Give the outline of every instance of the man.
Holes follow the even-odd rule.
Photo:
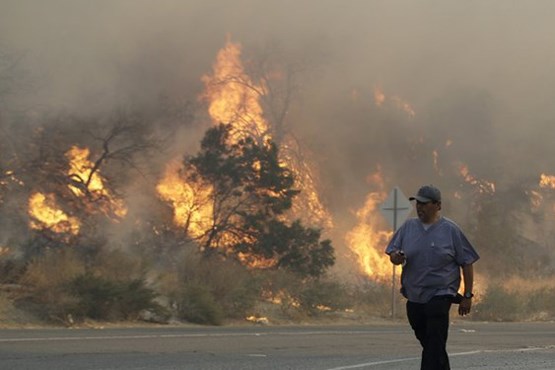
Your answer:
[[[459,315],[470,314],[473,294],[473,263],[479,259],[479,255],[460,229],[452,220],[441,216],[441,192],[433,185],[425,185],[420,188],[415,196],[408,198],[416,201],[417,218],[408,219],[397,231],[389,243],[385,251],[390,257],[391,262],[396,265],[403,265],[401,280],[401,292],[407,300],[406,308],[408,320],[417,338],[422,346],[421,370],[450,370],[448,354],[446,350],[449,322],[449,310],[456,297],[460,287],[462,271],[464,285],[463,296],[459,304]]]

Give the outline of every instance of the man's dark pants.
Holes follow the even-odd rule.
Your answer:
[[[448,297],[435,297],[427,303],[423,304],[407,301],[407,316],[410,324],[417,338],[423,347],[421,363],[421,370],[449,370],[450,368],[448,355],[446,351],[449,323],[449,312],[451,305],[451,299]]]

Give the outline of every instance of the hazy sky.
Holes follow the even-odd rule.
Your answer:
[[[455,84],[485,89],[523,119],[534,110],[548,109],[555,84],[552,68],[555,61],[555,48],[551,39],[555,29],[555,3],[549,0],[513,1],[436,1],[306,0],[295,1],[243,0],[236,1],[132,0],[91,1],[69,0],[0,0],[0,44],[24,53],[32,71],[42,78],[48,78],[49,96],[59,96],[64,103],[79,90],[99,91],[122,94],[126,78],[141,78],[144,89],[162,89],[173,83],[191,84],[198,80],[198,74],[208,72],[217,50],[225,43],[227,34],[247,47],[276,41],[290,50],[314,48],[328,56],[327,78],[334,83],[368,85],[377,83],[416,104],[424,104]]]
[[[336,125],[354,130],[365,118],[345,116],[350,95],[355,90],[371,107],[373,87],[380,86],[386,95],[400,97],[411,104],[416,113],[412,129],[438,141],[429,145],[431,149],[439,147],[452,134],[466,162],[479,162],[478,154],[490,154],[483,146],[495,146],[506,163],[484,168],[483,173],[500,166],[512,173],[535,171],[555,172],[551,158],[552,150],[555,85],[555,45],[552,40],[555,30],[555,2],[550,0],[510,1],[467,0],[463,1],[428,0],[384,1],[358,0],[238,0],[234,1],[136,0],[34,0],[0,0],[0,47],[23,56],[21,65],[36,85],[24,98],[40,106],[88,111],[108,108],[121,102],[148,103],[162,92],[194,96],[202,91],[201,75],[210,73],[216,54],[229,37],[242,45],[245,54],[273,43],[278,44],[290,61],[313,56],[316,67],[303,96],[304,112],[297,117],[307,126],[298,129],[312,135],[320,131],[323,145],[328,145],[323,130]],[[349,134],[342,134],[345,140],[336,150],[349,146]]]

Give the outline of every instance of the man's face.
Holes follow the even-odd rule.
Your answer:
[[[437,214],[441,208],[441,202],[422,202],[416,201],[416,209],[418,217],[422,222],[427,224],[435,221]]]

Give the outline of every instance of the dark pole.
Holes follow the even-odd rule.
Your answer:
[[[398,225],[400,216],[404,217],[404,214],[400,214],[400,211],[406,211],[410,212],[410,203],[406,206],[400,206],[400,201],[399,197],[401,197],[401,200],[408,202],[398,187],[394,187],[387,200],[382,206],[381,209],[386,215],[393,227],[393,233],[395,233],[400,225]],[[392,265],[392,281],[391,304],[391,315],[393,319],[396,315],[396,301],[395,297],[396,293],[396,265]],[[393,218],[392,220],[389,218],[391,210],[393,213]],[[392,206],[390,206],[390,202],[393,202]]]
[[[392,301],[391,306],[392,304],[392,318],[394,319],[396,315],[395,293],[396,287],[396,265],[392,264],[392,295],[391,297]],[[393,232],[394,234],[397,229],[397,210],[398,204],[397,187],[395,187],[394,190],[394,194],[393,203],[394,201],[393,210]]]

